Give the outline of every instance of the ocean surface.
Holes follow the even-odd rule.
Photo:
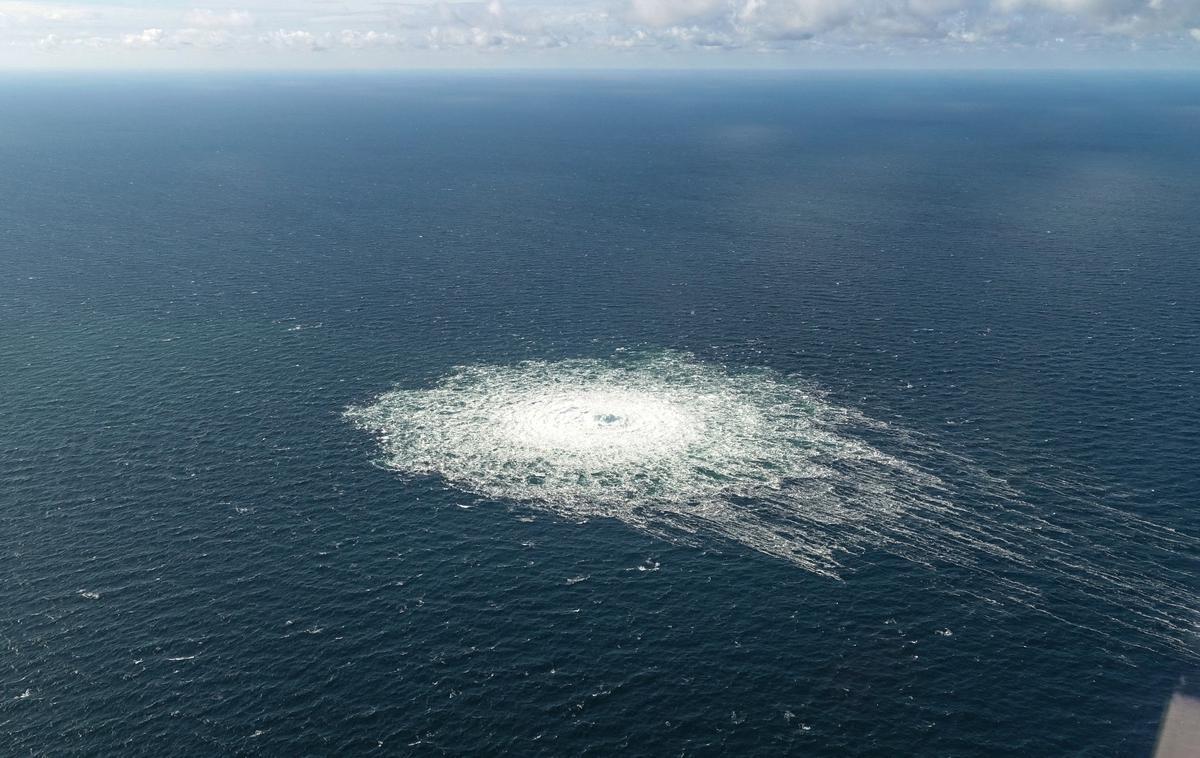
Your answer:
[[[0,755],[469,755],[1142,756],[1150,753],[1167,699],[1200,669],[1200,77],[1162,74],[621,74],[603,75],[7,76],[0,92]]]

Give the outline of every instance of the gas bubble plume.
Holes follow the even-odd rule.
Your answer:
[[[1174,577],[1142,572],[1115,549],[1087,542],[1045,519],[1003,483],[927,439],[830,402],[819,389],[795,377],[761,369],[732,370],[676,352],[665,351],[596,359],[460,367],[430,387],[391,390],[369,405],[347,409],[347,418],[379,438],[382,466],[408,476],[437,475],[460,490],[491,500],[517,502],[571,519],[611,518],[663,539],[701,545],[708,538],[733,542],[828,577],[841,578],[850,557],[880,549],[920,563],[962,565],[990,579],[992,598],[1040,607],[1040,591],[1019,578],[1027,570],[1049,571],[1110,610],[1094,626],[1101,631],[1106,622],[1137,627],[1179,649],[1196,633],[1195,594]],[[1194,539],[1096,505],[1114,535],[1160,542],[1164,550],[1196,548]]]

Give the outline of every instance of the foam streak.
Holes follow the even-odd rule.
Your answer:
[[[459,368],[432,387],[389,391],[372,404],[347,410],[350,420],[379,436],[385,466],[407,475],[437,475],[461,489],[489,499],[517,501],[575,520],[607,516],[664,539],[700,543],[706,536],[723,538],[832,578],[844,573],[846,558],[878,548],[926,565],[955,565],[992,578],[996,595],[1039,608],[1039,591],[1020,577],[1047,573],[1115,611],[1103,622],[1136,628],[1178,649],[1189,650],[1197,629],[1197,601],[1185,578],[1149,573],[1112,549],[1092,543],[1048,521],[1007,486],[930,441],[828,402],[818,390],[802,381],[765,370],[730,371],[678,353],[662,352],[604,360],[577,360]],[[1115,537],[1158,541],[1165,550],[1196,550],[1198,541],[1096,505],[1095,514]],[[953,485],[931,471],[954,471]]]

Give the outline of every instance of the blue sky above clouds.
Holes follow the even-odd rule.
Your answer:
[[[837,67],[1200,67],[1200,0],[484,0],[480,2],[393,2],[377,0],[254,0],[235,6],[206,6],[169,2],[51,2],[0,0],[0,68],[214,68],[571,67],[814,66]]]

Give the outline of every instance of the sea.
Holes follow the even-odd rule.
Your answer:
[[[0,754],[15,756],[431,755],[596,756],[1149,756],[1171,694],[1197,691],[1200,642],[1200,76],[1149,72],[532,72],[7,74],[0,78]]]

